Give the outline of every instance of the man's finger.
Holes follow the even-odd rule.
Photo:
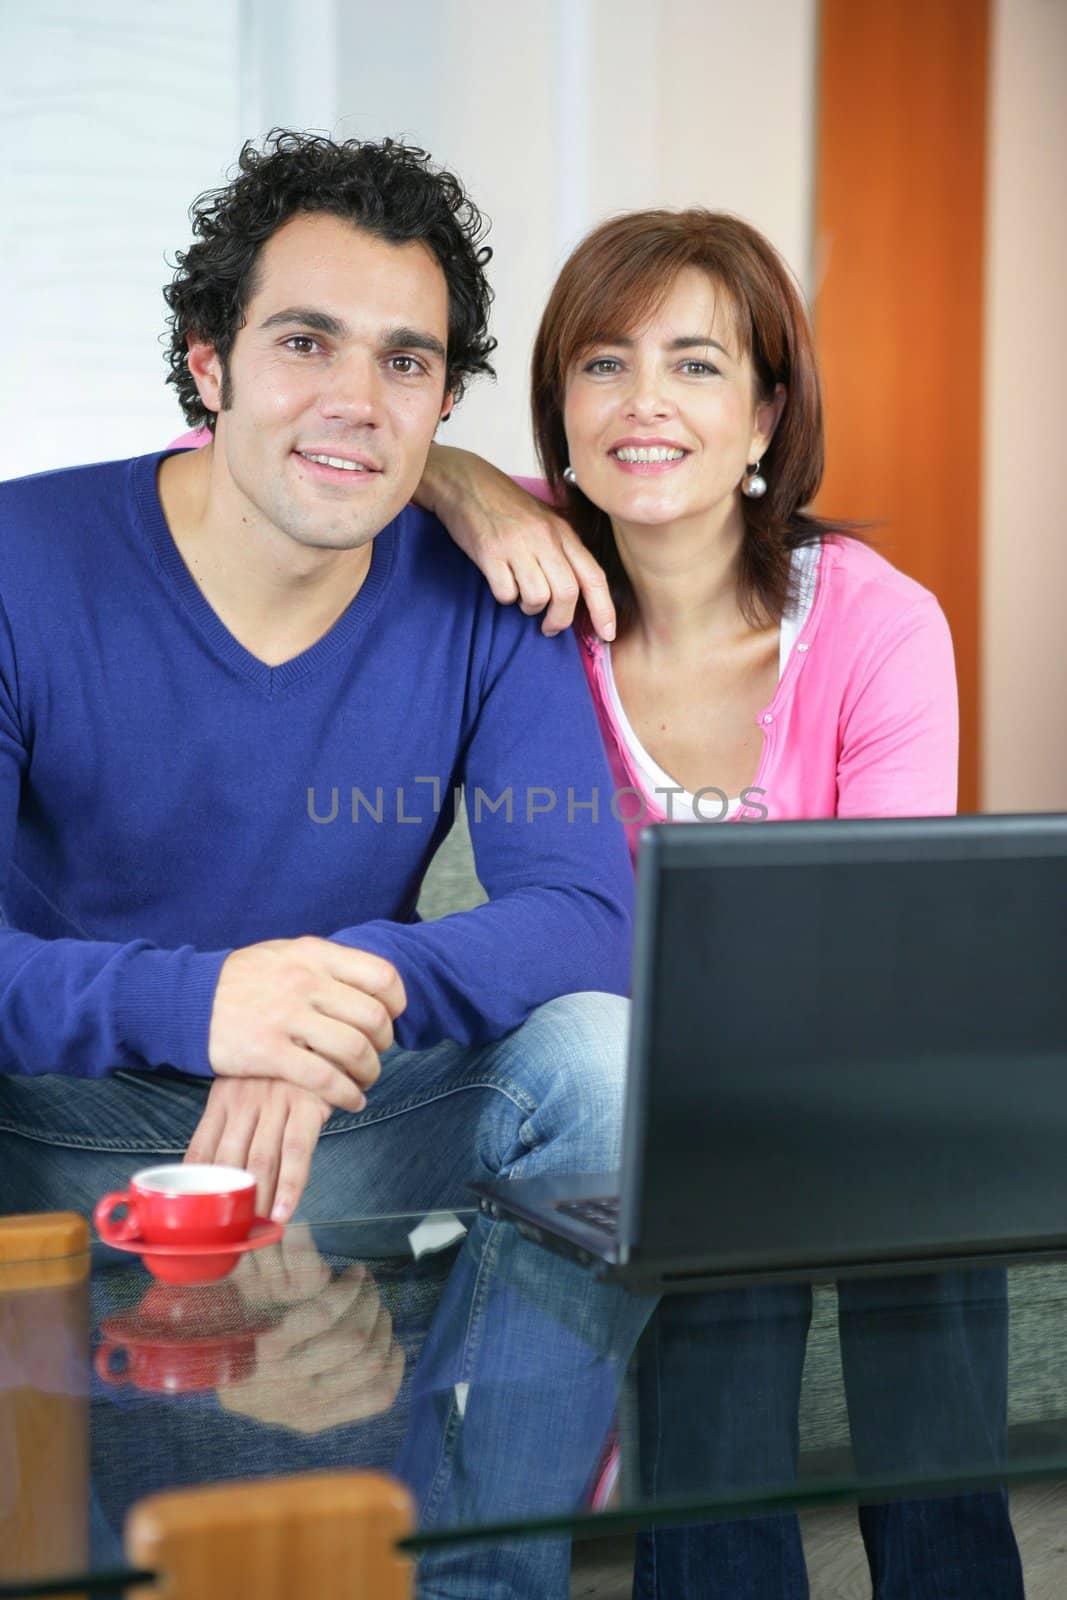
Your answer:
[[[515,550],[510,559],[512,571],[518,588],[520,609],[527,615],[537,615],[548,605],[552,597],[551,586],[539,560],[526,550]]]
[[[596,559],[569,527],[562,537],[563,552],[575,575],[593,627],[599,637],[609,641],[615,638],[617,618],[606,575]]]
[[[314,1153],[323,1123],[323,1116],[312,1104],[300,1103],[292,1106],[280,1134],[271,1216],[274,1221],[287,1222],[294,1213],[306,1186]]]
[[[209,1093],[205,1109],[191,1139],[183,1159],[184,1163],[211,1163],[215,1161],[217,1148],[225,1126],[225,1113]]]
[[[510,565],[507,560],[499,558],[486,558],[481,567],[482,572],[495,599],[501,604],[512,604],[519,598],[519,590]]]
[[[388,1010],[380,998],[335,979],[326,979],[312,1001],[313,1008],[323,1015],[363,1035],[379,1055],[384,1054],[394,1043],[392,1020]],[[318,1042],[308,1039],[321,1054],[327,1053]]]
[[[343,1393],[352,1393],[376,1383],[387,1363],[393,1344],[391,1320],[386,1312],[370,1330],[365,1339],[354,1338],[347,1323],[332,1330],[293,1353],[290,1360],[298,1368],[301,1378],[315,1380],[316,1386],[331,1387]]]
[[[550,550],[541,555],[541,565],[551,589],[552,598],[542,622],[542,632],[547,636],[553,636],[572,625],[575,611],[581,592],[576,576],[567,559],[557,550]]]
[[[294,1043],[292,1046],[280,1049],[270,1063],[264,1065],[264,1075],[289,1082],[318,1096],[332,1107],[358,1112],[366,1107],[365,1095],[351,1076],[332,1061],[319,1056],[310,1049]]]
[[[372,953],[331,940],[319,941],[328,947],[325,953],[327,970],[332,977],[375,997],[383,1003],[393,1020],[402,1013],[407,1003],[403,982],[392,963]]]
[[[357,1277],[344,1282],[339,1278],[331,1283],[312,1300],[294,1305],[276,1326],[261,1335],[259,1347],[265,1360],[296,1359],[301,1347],[329,1334],[363,1292],[362,1282]]]
[[[217,1145],[214,1159],[219,1163],[243,1168],[247,1167],[249,1152],[256,1130],[260,1114],[259,1096],[245,1100],[241,1092],[245,1085],[240,1085],[224,1100],[225,1120]]]
[[[380,1063],[378,1054],[370,1040],[362,1030],[339,1021],[321,1012],[312,1012],[301,1023],[302,1042],[316,1058],[332,1064],[343,1072],[363,1091],[371,1087],[380,1074]]]
[[[250,1304],[273,1300],[273,1285],[279,1269],[277,1264],[279,1245],[271,1245],[263,1248],[247,1252],[239,1259],[230,1281],[238,1288],[246,1302]]]
[[[328,1263],[306,1231],[302,1229],[289,1229],[280,1240],[281,1260],[274,1287],[278,1298],[290,1301],[313,1298],[331,1282],[333,1274]]]
[[[257,1180],[257,1216],[271,1217],[276,1195],[276,1186],[281,1158],[281,1148],[287,1117],[287,1109],[283,1096],[276,1095],[265,1101],[260,1111],[246,1157],[246,1164]],[[288,1216],[274,1220],[288,1220]]]

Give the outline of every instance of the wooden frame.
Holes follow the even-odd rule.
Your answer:
[[[263,1600],[296,1600],[300,1595],[325,1600],[407,1600],[413,1594],[413,1561],[395,1550],[396,1543],[412,1530],[413,1514],[410,1496],[400,1484],[380,1473],[353,1471],[313,1473],[158,1494],[136,1504],[126,1521],[126,1552],[133,1566],[160,1574],[161,1585],[128,1590],[130,1600]]]
[[[0,1577],[26,1579],[85,1569],[88,1558],[89,1409],[87,1364],[89,1341],[89,1231],[86,1219],[71,1213],[44,1213],[35,1215],[0,1217],[0,1338],[8,1380],[0,1392]]]

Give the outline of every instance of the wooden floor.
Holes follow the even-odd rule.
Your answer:
[[[1023,1560],[1027,1600],[1062,1600],[1067,1593],[1067,1484],[1039,1484],[1013,1490],[1011,1498],[1013,1524]],[[871,1591],[866,1562],[853,1510],[831,1510],[805,1514],[801,1518],[809,1571],[811,1600],[870,1600]],[[631,1600],[631,1540],[624,1538],[587,1541],[575,1546],[570,1600]]]

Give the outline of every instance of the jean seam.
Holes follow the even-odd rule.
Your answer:
[[[486,1305],[495,1268],[495,1260],[502,1242],[502,1231],[506,1224],[496,1223],[491,1225],[476,1271],[457,1382],[470,1383],[470,1373],[477,1350]],[[462,1418],[453,1386],[449,1415],[442,1441],[442,1448],[438,1466],[426,1496],[424,1516],[430,1524],[444,1496],[453,1467],[455,1450],[462,1423]]]
[[[651,1492],[653,1500],[658,1491],[660,1462],[662,1450],[662,1432],[663,1400],[661,1382],[661,1358],[660,1354],[661,1334],[658,1317],[653,1313],[651,1336],[654,1350],[653,1372],[656,1400],[656,1435],[651,1477]],[[645,1542],[648,1551],[650,1572],[652,1600],[657,1600],[659,1593],[657,1531],[653,1529]]]
[[[464,1083],[453,1084],[428,1094],[412,1096],[408,1099],[383,1111],[375,1112],[369,1110],[357,1113],[346,1113],[354,1120],[341,1126],[330,1127],[329,1123],[323,1128],[320,1137],[341,1134],[355,1129],[383,1122],[414,1109],[424,1108],[459,1093],[475,1090],[489,1089],[508,1098],[528,1117],[536,1112],[538,1103],[507,1080],[496,1082],[483,1078]]]
[[[104,1153],[135,1153],[146,1151],[181,1154],[186,1150],[187,1144],[172,1145],[160,1143],[158,1139],[135,1142],[118,1138],[109,1139],[96,1136],[91,1138],[70,1134],[58,1135],[40,1130],[32,1130],[16,1123],[0,1118],[0,1131],[49,1147]]]

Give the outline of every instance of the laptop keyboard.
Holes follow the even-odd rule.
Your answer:
[[[566,1215],[588,1224],[599,1230],[613,1235],[618,1231],[619,1199],[616,1195],[557,1203],[557,1210]]]

